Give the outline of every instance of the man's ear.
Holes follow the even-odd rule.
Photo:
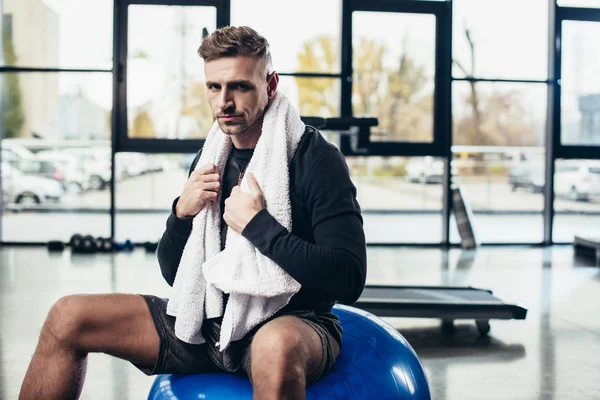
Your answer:
[[[268,97],[271,98],[276,92],[278,87],[279,79],[277,72],[273,71],[267,78],[267,89]]]

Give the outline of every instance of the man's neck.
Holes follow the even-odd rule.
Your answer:
[[[247,129],[244,133],[240,135],[236,135],[232,136],[232,140],[233,144],[236,149],[254,149],[261,135],[262,131],[262,124],[263,118],[261,117]]]

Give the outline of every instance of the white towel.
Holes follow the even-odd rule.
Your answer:
[[[220,206],[218,201],[207,204],[193,220],[192,230],[183,252],[173,286],[174,292],[167,305],[167,314],[175,316],[175,335],[186,343],[199,344],[206,342],[200,331],[204,319],[223,316],[219,346],[221,352],[233,341],[243,338],[249,331],[284,307],[301,286],[278,265],[260,252],[246,239],[231,229],[227,233],[225,249],[220,252]],[[289,192],[289,163],[295,152],[305,129],[297,111],[283,94],[277,92],[265,112],[261,134],[245,174],[254,173],[264,197],[267,211],[287,230],[291,231],[291,206]],[[232,146],[231,138],[222,132],[215,121],[208,135],[196,168],[212,162],[223,172]],[[240,184],[241,191],[250,192],[246,176]],[[223,314],[222,295],[224,291],[230,295]]]

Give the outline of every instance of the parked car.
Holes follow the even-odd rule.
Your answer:
[[[63,149],[62,152],[74,155],[78,157],[78,164],[82,166],[85,175],[89,177],[89,187],[93,190],[101,190],[107,187],[111,180],[111,164],[110,149],[98,148],[70,148],[68,149]],[[118,172],[117,170],[116,175],[117,180],[121,178],[123,174]]]
[[[565,196],[571,200],[578,201],[586,201],[595,196],[600,196],[600,161],[572,160],[565,160],[557,163],[555,174],[555,194],[561,196]]]
[[[55,180],[43,177],[24,174],[12,166],[7,162],[2,162],[2,169],[3,199],[4,204],[34,205],[46,203],[59,202],[64,192],[62,185]]]
[[[513,192],[521,188],[529,190],[536,193],[540,193],[543,192],[545,184],[545,170],[543,165],[524,163],[522,163],[511,169],[509,173],[509,183]]]
[[[25,159],[16,161],[10,165],[12,166],[25,175],[45,178],[57,181],[64,186],[65,177],[59,165],[55,161],[49,160],[42,160],[35,158]]]
[[[405,168],[406,172],[405,179],[411,182],[420,183],[442,183],[444,175],[444,160],[436,159],[430,156],[427,156],[422,158],[413,158],[407,163]]]
[[[36,160],[53,162],[59,169],[63,176],[63,184],[66,191],[72,193],[80,193],[86,191],[90,188],[90,184],[91,178],[84,168],[80,160],[76,155],[65,153],[59,150],[57,151],[49,150],[51,151],[43,151],[36,153]]]
[[[26,159],[30,159],[34,158],[34,154],[26,148],[20,145],[10,143],[6,143],[6,141],[1,141],[2,151],[2,161],[10,163],[12,165],[18,161]]]

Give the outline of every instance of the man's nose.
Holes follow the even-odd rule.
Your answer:
[[[224,110],[231,107],[233,103],[233,98],[232,100],[231,92],[225,89],[220,93],[220,95],[218,101],[218,107],[223,110]]]

